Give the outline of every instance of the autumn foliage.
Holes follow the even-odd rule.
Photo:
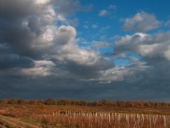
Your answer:
[[[29,100],[17,99],[13,98],[11,99],[4,99],[0,100],[0,104],[29,104],[34,105],[38,104],[51,105],[62,105],[79,106],[85,106],[104,107],[127,108],[170,108],[170,103],[160,102],[141,101],[111,101],[104,99],[101,101],[94,101],[90,102],[83,100],[77,100],[65,99],[55,100],[51,98],[49,98],[46,100]]]

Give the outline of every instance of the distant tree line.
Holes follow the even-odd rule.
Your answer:
[[[49,98],[46,100],[26,100],[13,98],[11,99],[4,99],[0,100],[0,104],[27,104],[34,105],[38,104],[51,105],[63,105],[80,106],[104,107],[108,107],[129,108],[170,108],[170,103],[160,102],[141,101],[111,101],[104,99],[101,101],[94,101],[90,102],[83,100],[77,100],[65,99],[55,100],[51,98]]]

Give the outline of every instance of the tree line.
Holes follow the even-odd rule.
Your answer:
[[[0,104],[27,104],[34,105],[38,104],[51,105],[63,105],[80,106],[86,106],[99,107],[103,107],[103,106],[107,107],[130,108],[170,108],[170,103],[163,102],[159,102],[143,101],[114,101],[110,101],[106,99],[104,99],[100,101],[91,101],[89,102],[85,100],[76,100],[66,99],[54,100],[53,98],[49,98],[45,100],[28,100],[12,98],[13,99],[2,99],[0,100]]]

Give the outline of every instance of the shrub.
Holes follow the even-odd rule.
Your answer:
[[[9,100],[8,103],[9,104],[16,104],[17,102],[18,101],[14,98],[13,98]]]
[[[24,100],[23,99],[19,99],[18,98],[17,103],[20,104],[24,103]]]
[[[55,105],[55,101],[51,98],[48,98],[45,102],[45,104],[50,105]]]

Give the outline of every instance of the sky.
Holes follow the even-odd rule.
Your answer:
[[[85,100],[90,101],[106,99],[113,101],[120,100],[134,100],[132,101],[140,100],[153,101],[170,102],[170,13],[170,0],[141,0],[129,0],[125,1],[121,0],[108,0],[104,1],[100,0],[0,0],[0,99],[9,98],[36,99],[48,99],[46,98],[60,99],[65,98],[77,100]]]

